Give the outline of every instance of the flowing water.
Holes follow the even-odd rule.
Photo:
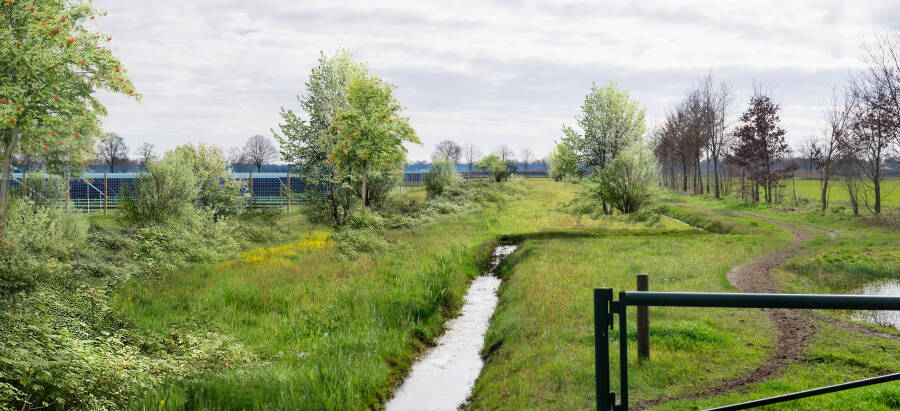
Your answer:
[[[482,347],[490,319],[496,307],[498,299],[496,292],[501,282],[493,273],[502,260],[517,248],[512,245],[500,245],[493,252],[492,266],[489,272],[476,278],[468,288],[460,315],[447,323],[447,331],[437,340],[437,345],[428,351],[413,366],[406,379],[386,406],[387,411],[424,410],[456,410],[468,397],[483,366],[483,362],[479,354]]]
[[[859,311],[854,314],[854,319],[869,322],[876,325],[883,326],[890,326],[900,329],[900,311]],[[866,295],[889,296],[896,296],[900,297],[900,280],[894,280],[871,285],[859,291],[858,294]]]

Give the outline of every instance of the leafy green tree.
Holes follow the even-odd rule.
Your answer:
[[[563,126],[563,141],[572,147],[581,164],[598,172],[613,160],[622,149],[641,139],[646,132],[645,111],[627,91],[619,89],[615,83],[610,82],[603,86],[593,85],[581,108],[581,114],[575,117],[582,133],[570,127]],[[607,205],[604,201],[602,206],[604,213],[608,212]]]
[[[486,171],[496,182],[500,182],[509,178],[510,172],[510,164],[502,160],[495,153],[484,157],[476,163],[476,166],[481,169]]]
[[[279,131],[271,130],[280,146],[283,160],[290,164],[304,179],[309,189],[307,193],[311,211],[318,212],[320,207],[327,209],[336,225],[342,225],[347,222],[354,193],[349,175],[339,175],[329,161],[328,155],[335,140],[333,136],[332,123],[337,114],[348,107],[348,96],[350,84],[354,79],[367,76],[369,71],[365,64],[355,61],[347,50],[341,49],[333,57],[327,57],[321,52],[318,64],[312,71],[306,83],[306,94],[297,97],[302,110],[307,118],[305,119],[292,110],[281,108],[281,115],[283,122],[279,124]]]
[[[563,140],[571,146],[584,165],[593,168],[602,168],[614,158],[620,150],[641,138],[646,132],[645,112],[626,90],[619,89],[612,81],[601,87],[594,84],[585,98],[580,115],[575,118],[582,131],[581,135],[570,127],[564,126],[563,131],[565,136]]]
[[[578,166],[578,158],[571,146],[564,141],[557,143],[557,144],[548,156],[550,173],[551,177],[557,181],[577,176],[579,171]]]
[[[419,143],[419,139],[406,118],[400,115],[403,108],[392,94],[392,86],[375,77],[354,79],[349,89],[347,109],[338,113],[332,125],[333,141],[329,155],[329,161],[339,173],[350,175],[360,183],[363,207],[367,206],[367,188],[369,173],[401,168],[405,160],[406,150],[402,143],[407,142]]]
[[[87,0],[29,0],[25,1],[3,1],[0,5],[0,111],[0,140],[2,175],[0,183],[0,239],[5,237],[8,184],[13,154],[41,157],[49,171],[58,171],[67,166],[82,164],[92,157],[96,138],[101,132],[100,118],[106,114],[106,108],[95,98],[95,93],[102,89],[139,98],[123,67],[108,46],[112,36],[96,31],[96,18],[107,14],[96,9]]]

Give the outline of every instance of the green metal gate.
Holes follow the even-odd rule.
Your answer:
[[[620,291],[618,301],[613,300],[613,290],[608,288],[594,289],[594,326],[596,393],[596,406],[598,410],[628,410],[627,354],[627,306],[709,307],[732,308],[813,309],[878,310],[900,310],[900,297],[844,295],[787,294],[739,293],[697,293],[673,292]],[[900,372],[888,375],[840,384],[714,408],[714,410],[737,410],[751,408],[891,381],[900,380]],[[620,385],[619,402],[616,404],[616,393],[610,391],[609,351],[610,347],[608,331],[614,327],[614,315],[618,315],[619,328],[620,372]]]

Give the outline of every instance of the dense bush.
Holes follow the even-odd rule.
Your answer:
[[[227,161],[220,149],[200,143],[198,146],[184,145],[166,153],[162,159],[148,162],[146,166],[147,170],[135,183],[135,192],[126,193],[121,206],[122,216],[126,221],[162,223],[171,218],[180,216],[191,208],[206,210],[212,214],[214,221],[223,216],[238,214],[246,200],[240,194],[243,184],[230,178],[230,171],[227,167]]]
[[[599,190],[599,197],[623,214],[633,213],[640,210],[650,202],[658,173],[658,168],[653,154],[646,145],[639,142],[630,145],[623,150],[605,167],[598,172],[596,180]]]
[[[402,168],[387,169],[374,171],[369,171],[366,187],[366,206],[374,206],[380,203],[394,187],[396,183],[402,176]],[[363,198],[362,185],[357,182],[354,186],[354,190],[359,198]]]
[[[197,179],[198,191],[195,206],[211,211],[215,220],[220,217],[238,214],[242,209],[248,195],[240,196],[243,185],[239,180],[231,179],[231,170],[227,167],[228,161],[220,148],[202,143],[196,146],[187,145],[180,146],[166,156],[174,156],[178,161],[182,161],[189,165]]]
[[[5,296],[32,288],[38,280],[64,270],[69,256],[75,249],[84,245],[87,236],[88,224],[84,217],[66,214],[56,207],[38,205],[26,197],[13,196],[8,209],[7,236],[4,243],[0,244],[0,288],[0,296]]]
[[[651,201],[657,172],[655,159],[649,149],[641,143],[637,143],[624,148],[610,163],[582,183],[586,189],[568,204],[569,211],[576,214],[589,215],[596,217],[602,214],[611,214],[614,209],[623,214],[629,214],[638,212],[649,205]]]
[[[135,192],[126,193],[120,205],[122,218],[128,222],[145,224],[152,223],[162,223],[169,219],[179,216],[198,199],[200,182],[191,165],[186,162],[184,156],[177,152],[169,151],[161,160],[148,162],[146,166],[147,171],[135,182]]]
[[[486,171],[497,183],[508,179],[511,173],[510,168],[510,164],[501,160],[500,158],[493,154],[492,154],[482,158],[482,159],[477,162],[476,166],[481,169]]]
[[[433,164],[424,179],[426,191],[428,198],[432,198],[436,196],[441,195],[448,186],[457,183],[461,180],[455,162],[451,159],[446,157],[440,158],[434,160]]]
[[[30,173],[24,178],[15,190],[15,196],[26,199],[36,205],[44,207],[54,207],[62,205],[67,201],[69,192],[68,184],[66,179],[56,175],[39,173]]]

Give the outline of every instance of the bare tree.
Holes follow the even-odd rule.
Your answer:
[[[523,148],[520,152],[520,158],[524,166],[524,169],[528,170],[527,169],[530,163],[534,160],[534,156],[533,152],[529,149],[527,148]]]
[[[462,155],[462,148],[456,143],[450,140],[445,140],[439,143],[438,143],[434,150],[433,157],[437,159],[443,158],[447,158],[452,160],[458,164]]]
[[[243,150],[239,147],[233,146],[228,149],[227,154],[227,160],[230,166],[234,167],[235,166],[243,164],[246,162]]]
[[[256,166],[258,172],[261,171],[261,166],[277,158],[279,153],[271,139],[260,135],[253,135],[245,144],[242,152],[245,160],[249,163]]]
[[[732,134],[727,131],[726,117],[730,106],[733,101],[731,86],[724,81],[715,86],[711,74],[707,74],[700,82],[700,96],[703,107],[701,111],[703,115],[704,125],[706,129],[706,139],[705,144],[709,152],[708,160],[712,160],[713,166],[715,197],[720,198],[721,192],[719,166],[722,159],[732,143]],[[707,183],[708,181],[708,174],[709,161],[707,161]]]
[[[508,146],[504,144],[499,146],[495,148],[494,153],[501,161],[506,162],[511,162],[515,161],[515,154],[513,150]]]
[[[896,33],[877,34],[875,43],[866,47],[865,62],[868,66],[862,73],[851,80],[851,90],[853,95],[860,103],[855,112],[853,123],[853,132],[847,142],[855,155],[857,165],[872,184],[874,192],[874,214],[881,215],[881,183],[884,177],[882,170],[885,161],[894,154],[900,141],[900,74],[900,35]]]
[[[875,101],[871,102],[867,100],[864,106],[857,110],[853,124],[853,131],[848,140],[848,145],[854,156],[858,167],[871,183],[874,193],[874,214],[881,215],[881,184],[884,179],[883,167],[886,159],[890,157],[895,147],[900,126],[896,117],[885,109],[889,105],[882,100],[889,97],[883,94],[877,97],[872,97]]]
[[[806,170],[807,174],[811,174],[813,169],[815,168],[814,164],[817,157],[817,152],[820,151],[819,145],[820,145],[819,139],[815,135],[811,135],[804,138],[799,144],[796,150],[800,158],[803,162],[803,166],[802,168]]]
[[[828,206],[829,180],[831,180],[835,163],[843,157],[850,156],[852,147],[848,145],[854,112],[858,101],[849,92],[839,92],[836,88],[833,92],[831,101],[825,113],[826,127],[821,141],[811,141],[808,155],[819,173],[820,187],[820,206],[823,213],[827,210]]]
[[[470,172],[472,171],[474,163],[478,161],[481,157],[481,153],[479,149],[473,144],[467,144],[463,149],[463,156],[468,167]]]
[[[98,157],[102,162],[108,166],[111,173],[114,172],[114,166],[122,161],[127,159],[129,149],[125,143],[123,138],[115,133],[110,132],[105,134],[98,144],[97,150],[98,152]]]
[[[138,157],[139,162],[141,166],[146,166],[149,161],[155,157],[155,147],[153,144],[145,142],[139,147],[135,151],[135,153]]]

